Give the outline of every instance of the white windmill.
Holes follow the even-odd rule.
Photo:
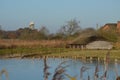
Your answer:
[[[34,22],[30,22],[29,27],[29,28],[33,30],[35,25]]]

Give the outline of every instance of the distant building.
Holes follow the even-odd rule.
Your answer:
[[[103,39],[99,37],[93,32],[89,32],[82,34],[79,36],[77,37],[79,38],[74,39],[71,43],[67,44],[67,46],[65,47],[69,48],[73,48],[86,49],[86,45],[91,42],[99,40],[103,40]]]
[[[67,48],[72,48],[85,49],[112,49],[113,47],[113,45],[109,42],[105,40],[107,39],[103,39],[105,38],[99,36],[95,31],[83,31],[85,32],[81,32],[83,33],[81,34],[75,39],[66,45]]]
[[[112,49],[113,47],[113,46],[110,42],[101,40],[89,41],[88,42],[86,41],[87,42],[83,41],[83,43],[80,39],[80,42],[67,44],[67,48],[72,48],[85,49],[101,49],[99,50],[106,49]],[[90,37],[88,38],[84,39],[87,40],[91,39],[91,37]]]
[[[102,29],[103,30],[107,31],[111,30],[115,30],[116,32],[120,33],[120,21],[116,22],[118,23],[108,23],[103,26]]]
[[[29,27],[29,28],[33,30],[34,28],[35,30],[34,26],[35,26],[34,22],[30,22]]]

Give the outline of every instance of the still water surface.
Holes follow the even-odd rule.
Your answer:
[[[43,71],[44,67],[44,63],[43,59],[15,59],[2,59],[4,60],[0,60],[0,72],[2,69],[6,69],[8,73],[9,79],[10,80],[44,80],[44,75]],[[62,62],[67,61],[65,64],[66,65],[70,65],[66,68],[66,72],[65,73],[77,78],[77,80],[80,80],[80,68],[83,66],[85,66],[89,68],[88,70],[84,72],[83,77],[84,80],[88,80],[87,77],[89,75],[91,80],[93,80],[96,65],[98,62],[88,62],[79,60],[65,59],[53,59],[49,58],[51,59],[47,59],[47,64],[48,64],[50,68],[47,70],[52,74],[49,76],[49,80],[52,80],[52,77],[54,73],[56,67]],[[120,64],[112,63],[110,63],[108,67],[107,80],[115,80],[116,76],[115,69],[116,66],[118,70],[119,75],[120,73]],[[102,76],[104,72],[104,63],[99,62],[99,72],[99,76]],[[1,80],[6,80],[4,73],[2,76],[1,74]],[[67,77],[63,77],[66,78],[63,80],[71,80]]]

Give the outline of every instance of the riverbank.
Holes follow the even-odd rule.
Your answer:
[[[51,58],[66,58],[83,59],[91,59],[104,60],[106,55],[108,52],[108,50],[87,50],[75,49],[65,48],[65,44],[66,44],[71,41],[54,40],[46,40],[48,41],[44,40],[38,41],[34,40],[30,41],[32,40],[14,40],[10,39],[12,40],[0,40],[0,58],[4,58],[2,59],[9,58],[42,58],[46,57]],[[115,51],[115,49],[110,51],[110,57],[111,59],[115,59],[120,60],[120,49],[116,49]]]
[[[34,48],[23,48],[7,49],[0,49],[0,58],[4,58],[2,59],[9,58],[45,58],[43,57],[52,58],[70,58],[79,59],[83,59],[87,60],[85,59],[91,59],[89,60],[94,59],[101,60],[105,60],[106,56],[106,55],[108,52],[108,50],[84,50],[76,49],[60,48],[46,48],[36,47]],[[109,51],[111,60],[120,60],[120,50],[111,50]]]

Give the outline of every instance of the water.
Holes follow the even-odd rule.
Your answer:
[[[44,80],[44,75],[43,71],[44,67],[44,63],[43,59],[15,59],[2,59],[4,60],[0,60],[0,72],[3,68],[4,70],[5,68],[8,73],[9,80]],[[60,63],[66,61],[63,65],[64,66],[68,65],[65,69],[65,73],[73,77],[76,77],[77,80],[80,80],[80,70],[82,66],[87,66],[85,67],[90,68],[84,72],[83,75],[83,80],[88,80],[88,75],[89,75],[91,80],[93,80],[95,69],[97,62],[87,62],[79,60],[65,59],[47,59],[47,64],[50,68],[48,70],[51,74],[48,78],[50,79],[48,80],[52,80],[52,78],[56,68]],[[115,80],[116,76],[115,69],[115,63],[110,63],[108,67],[107,80]],[[99,76],[102,76],[104,72],[104,63],[99,63]],[[119,75],[120,73],[120,64],[116,64],[118,68],[117,68],[118,70]],[[1,80],[6,80],[6,78],[4,74],[2,75],[1,76]],[[63,77],[66,78],[63,80],[70,80],[67,76]]]

